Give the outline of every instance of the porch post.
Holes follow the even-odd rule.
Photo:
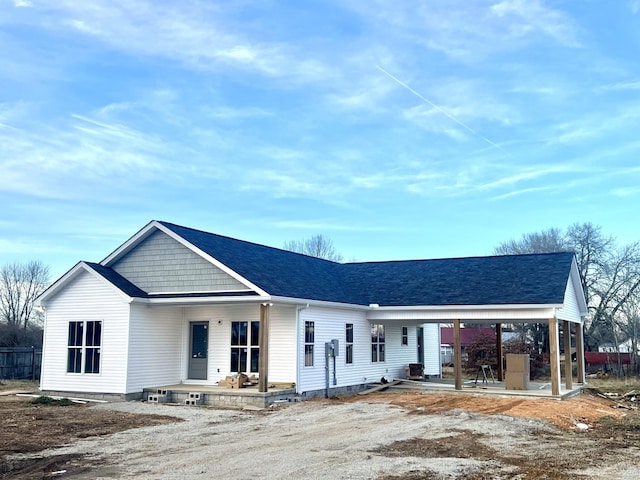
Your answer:
[[[267,392],[268,388],[268,360],[269,316],[270,304],[260,304],[260,318],[259,341],[259,365],[258,372],[259,376],[258,383],[258,392]]]
[[[461,348],[460,319],[453,320],[454,328],[454,363],[455,385],[455,390],[462,390],[462,367]]]
[[[576,353],[577,375],[577,383],[585,383],[585,376],[584,353],[583,326],[582,322],[576,325]]]
[[[497,323],[495,328],[496,330],[496,337],[497,359],[497,375],[498,381],[503,381],[503,361],[502,356],[503,358],[502,343],[502,328],[501,323]]]
[[[565,385],[567,390],[572,390],[572,370],[571,347],[571,323],[565,320],[563,323],[564,351],[565,353]]]
[[[550,357],[551,383],[552,383],[552,395],[556,396],[560,396],[560,371],[559,352],[558,323],[556,317],[548,319],[549,329]]]

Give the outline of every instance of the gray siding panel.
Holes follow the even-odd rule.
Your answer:
[[[147,237],[128,254],[111,266],[114,270],[140,288],[148,292],[158,293],[169,292],[205,292],[248,290],[246,286],[166,234],[157,230]]]

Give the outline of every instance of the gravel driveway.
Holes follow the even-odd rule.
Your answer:
[[[321,401],[308,401],[266,411],[242,411],[131,402],[98,405],[92,408],[151,414],[169,415],[182,418],[183,422],[134,429],[110,435],[84,439],[65,447],[43,451],[37,455],[77,455],[90,470],[74,475],[56,472],[57,478],[222,479],[428,479],[471,478],[475,479],[540,478],[596,478],[639,479],[640,453],[637,448],[606,448],[587,435],[560,430],[540,420],[471,413],[461,410],[429,414],[384,403]]]

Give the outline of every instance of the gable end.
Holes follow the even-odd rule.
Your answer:
[[[161,231],[157,230],[145,238],[130,251],[109,266],[118,273],[137,286],[148,293],[224,292],[235,291],[248,291],[248,287],[188,248]]]

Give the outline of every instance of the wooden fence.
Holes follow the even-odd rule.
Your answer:
[[[40,374],[42,358],[42,351],[29,347],[0,347],[0,379],[25,379],[36,380],[40,378]]]

